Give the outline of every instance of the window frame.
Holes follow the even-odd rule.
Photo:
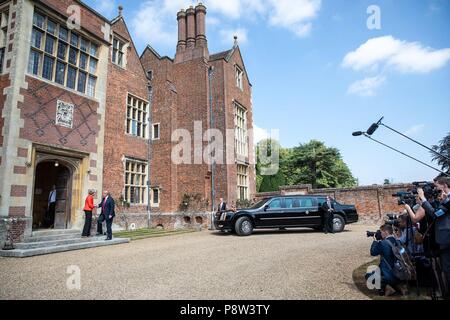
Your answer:
[[[118,35],[114,34],[113,36],[111,48],[112,48],[111,53],[111,62],[115,65],[125,69],[125,64],[126,58],[125,60],[126,51],[125,49],[128,43],[127,41],[118,36]],[[116,41],[117,43],[117,48],[116,45]]]
[[[148,181],[148,162],[130,157],[125,157],[124,162],[124,184],[123,195],[124,201],[129,203],[133,206],[143,206],[148,204],[148,197],[147,193]],[[136,190],[137,187],[139,190],[139,201],[141,202],[136,202],[136,192],[133,196],[133,203],[131,198],[132,190]],[[135,183],[138,181],[138,175],[140,183]],[[141,168],[139,172],[137,167]],[[143,171],[142,166],[145,166]],[[134,176],[134,179],[131,178]]]
[[[235,73],[236,87],[238,87],[242,92],[244,89],[243,82],[244,74],[244,70],[240,66],[236,64],[235,67]]]
[[[147,140],[153,132],[149,132],[149,105],[148,101],[141,98],[133,94],[128,92],[126,98],[125,128],[125,133],[133,137],[139,138]],[[136,122],[136,132],[133,132],[132,128]],[[139,114],[140,116],[141,119],[139,121]],[[142,105],[142,108],[139,107]]]
[[[236,177],[237,195],[237,199],[242,201],[247,200],[249,200],[250,197],[249,190],[250,185],[249,180],[249,165],[237,164],[236,171]],[[241,197],[242,193],[243,192],[244,192],[244,196],[243,198]],[[240,170],[240,169],[244,169],[245,170]],[[244,181],[244,183],[241,182]]]
[[[235,135],[235,152],[237,156],[245,157],[249,157],[248,128],[248,111],[245,107],[238,103],[239,102],[234,101],[234,113]]]
[[[150,194],[151,196],[151,203],[150,201],[151,207],[159,207],[161,202],[161,188],[159,187],[152,187],[151,190]],[[158,197],[157,196],[158,202],[154,202],[155,196],[155,191],[157,191]]]
[[[160,140],[161,136],[161,127],[160,123],[153,123],[152,126],[152,140]],[[155,132],[154,129],[156,125],[158,129],[157,132],[158,132],[157,137],[155,137],[154,132]]]
[[[31,28],[32,40],[35,34],[39,34],[41,38],[39,47],[35,46],[35,42],[31,41],[30,45],[27,68],[27,74],[62,87],[67,90],[71,90],[75,92],[95,99],[96,89],[90,91],[86,90],[89,77],[95,77],[95,87],[98,83],[98,70],[91,72],[90,66],[91,60],[95,60],[98,67],[98,52],[100,47],[98,43],[90,38],[85,36],[82,32],[70,30],[64,26],[64,22],[47,13],[45,13],[36,8],[33,13],[33,20]],[[53,62],[51,77],[43,76],[47,69],[44,68],[45,61],[52,58]],[[30,66],[32,52],[36,52],[39,56],[38,62],[37,73],[34,72],[35,68]],[[87,74],[84,89],[85,90],[78,90],[78,84],[82,79],[81,73]],[[86,68],[81,68],[81,54],[86,54]],[[80,46],[82,38],[86,47],[86,52],[81,50]],[[56,68],[60,63],[65,66],[63,75],[61,75],[61,69]],[[69,76],[69,67],[71,71],[75,70],[75,79]],[[96,56],[91,54],[91,47],[96,47]],[[48,49],[51,42],[53,45],[50,53]],[[76,47],[72,39],[78,39]],[[74,53],[76,57],[76,61],[72,60]],[[70,86],[72,79],[75,86]],[[38,25],[34,21],[43,22]],[[63,83],[60,82],[63,78]],[[59,49],[64,48],[64,50]]]

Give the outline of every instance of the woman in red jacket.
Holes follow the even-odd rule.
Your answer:
[[[82,234],[82,237],[89,237],[90,235],[91,226],[92,220],[92,211],[94,208],[94,199],[93,194],[94,196],[94,191],[89,189],[89,193],[87,197],[86,197],[84,209],[83,209],[85,213],[85,222]]]

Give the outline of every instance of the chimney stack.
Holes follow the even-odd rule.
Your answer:
[[[206,28],[206,22],[205,24],[206,16],[206,7],[201,3],[200,3],[195,7],[195,11],[196,17],[195,16],[196,24],[196,46],[199,47],[207,47]]]
[[[186,13],[184,9],[180,10],[177,15],[178,25],[178,39],[177,52],[184,51],[186,48],[186,39],[187,35],[186,30]]]
[[[208,60],[209,56],[206,33],[206,7],[201,3],[195,6],[195,8],[191,6],[186,10],[180,10],[177,15],[178,25],[178,42],[174,63],[180,63],[201,58]]]
[[[195,14],[195,10],[192,5],[186,10],[187,30],[187,48],[194,48],[195,46],[196,35]]]

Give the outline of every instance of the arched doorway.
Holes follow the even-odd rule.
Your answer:
[[[46,229],[50,228],[59,229],[65,229],[69,227],[71,214],[71,199],[72,171],[69,166],[57,160],[46,160],[37,164],[35,174],[33,208],[33,229]],[[54,205],[49,205],[52,191],[55,190],[53,198],[55,201]]]

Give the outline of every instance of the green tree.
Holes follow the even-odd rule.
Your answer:
[[[288,152],[286,149],[282,149],[278,141],[271,139],[267,139],[260,141],[257,145],[257,162],[256,166],[257,178],[257,192],[268,192],[280,190],[279,189],[280,186],[286,185],[286,180],[282,169],[281,168]],[[271,175],[264,175],[264,170],[270,167],[274,163],[262,163],[261,160],[260,154],[264,149],[266,158],[271,158],[274,151],[278,151],[279,157],[276,161],[278,161],[279,169],[275,174]]]
[[[289,158],[286,162],[287,167],[283,171],[289,173],[288,185],[299,184],[310,184],[315,188],[344,187],[351,187],[356,185],[357,181],[353,176],[349,168],[344,162],[338,149],[325,146],[323,142],[313,140],[308,143],[299,145],[291,150]]]
[[[437,152],[445,156],[446,157],[443,157],[434,153],[432,153],[433,157],[433,161],[435,161],[441,166],[443,171],[450,173],[450,161],[447,159],[450,158],[450,133],[448,133],[446,137],[445,137],[440,141],[438,145],[433,146],[433,149]]]
[[[310,184],[315,188],[342,187],[352,187],[358,184],[348,167],[344,162],[338,149],[326,147],[324,143],[319,141],[313,140],[305,144],[301,144],[297,147],[290,149],[282,148],[278,141],[269,139],[258,142],[257,149],[257,155],[260,154],[260,150],[267,150],[267,155],[269,158],[276,147],[279,154],[279,170],[272,175],[263,175],[263,169],[271,165],[262,163],[260,157],[258,156],[256,165],[257,179],[257,192],[263,192],[278,191],[280,186],[302,184]]]

